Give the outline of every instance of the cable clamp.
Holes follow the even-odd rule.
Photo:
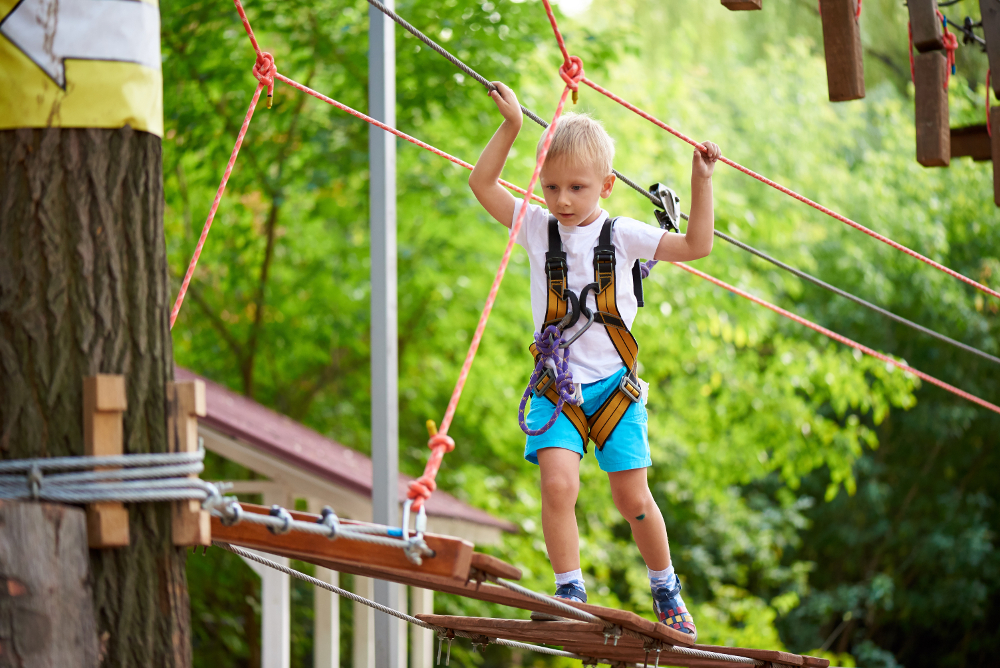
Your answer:
[[[271,507],[269,514],[270,516],[275,517],[283,521],[283,525],[279,527],[268,525],[268,528],[270,532],[276,535],[282,535],[287,533],[291,530],[293,521],[294,521],[290,513],[284,508],[276,504]]]
[[[328,538],[331,540],[337,540],[340,529],[340,525],[339,518],[330,506],[324,506],[321,512],[321,518],[317,520],[317,524],[325,526],[329,532]]]
[[[244,512],[239,502],[233,499],[223,508],[220,520],[224,526],[233,526],[238,524],[243,520]]]
[[[39,498],[43,481],[43,474],[40,468],[37,463],[34,463],[28,473],[27,480],[31,498],[32,500],[37,501]]]

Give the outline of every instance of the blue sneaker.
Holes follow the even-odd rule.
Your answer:
[[[586,591],[575,583],[572,582],[567,584],[558,586],[554,595],[555,598],[567,600],[582,603],[587,603],[587,595]],[[531,621],[555,621],[562,620],[563,618],[552,614],[533,611],[530,616]]]
[[[679,580],[675,580],[676,586],[672,588],[668,586],[651,587],[654,609],[658,620],[671,628],[693,636],[697,638],[697,631],[696,626],[680,594],[682,588]]]

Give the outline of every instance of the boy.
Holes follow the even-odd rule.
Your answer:
[[[608,474],[614,503],[628,523],[647,566],[657,619],[671,628],[697,637],[696,627],[680,595],[681,586],[671,564],[665,524],[647,485],[646,468],[651,466],[647,436],[647,416],[637,377],[625,362],[636,358],[621,341],[635,342],[628,331],[638,309],[633,290],[632,265],[640,257],[668,261],[690,261],[707,256],[712,249],[714,221],[711,175],[721,150],[714,143],[704,142],[707,154],[694,150],[690,217],[686,235],[672,234],[635,220],[620,218],[608,223],[608,215],[598,204],[610,195],[616,178],[612,173],[613,142],[598,122],[585,115],[566,113],[560,119],[539,178],[548,210],[530,204],[516,242],[525,248],[530,260],[532,313],[537,332],[542,331],[547,315],[552,323],[552,273],[547,269],[546,251],[565,251],[564,283],[593,313],[613,311],[621,318],[600,318],[614,326],[595,323],[572,344],[569,365],[574,381],[582,385],[582,414],[569,404],[549,430],[526,439],[525,458],[540,467],[543,534],[556,578],[556,597],[581,602],[588,600],[580,564],[575,506],[579,490],[579,468],[588,440],[587,421],[572,422],[567,413],[592,419],[613,394],[630,390],[634,396],[619,403],[627,407],[610,434],[595,437],[596,425],[588,434],[598,444],[596,455],[601,469]],[[505,119],[483,152],[468,182],[481,205],[498,221],[511,229],[522,203],[497,183],[506,159],[522,125],[522,113],[514,92],[498,81],[491,96]],[[547,422],[555,406],[548,398],[535,395],[526,422],[535,431]],[[562,333],[567,340],[584,326],[583,318]],[[603,244],[604,277],[599,274],[596,245]],[[594,293],[602,291],[595,280],[615,289],[603,291],[600,303]],[[608,231],[615,246],[608,254]],[[533,620],[552,617],[532,614]]]

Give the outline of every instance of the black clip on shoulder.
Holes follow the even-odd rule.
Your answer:
[[[660,183],[655,183],[649,189],[651,193],[660,200],[659,208],[654,210],[655,215],[662,229],[673,232],[680,233],[679,223],[680,217],[680,199],[672,189]]]

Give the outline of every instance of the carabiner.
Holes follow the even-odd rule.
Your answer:
[[[655,183],[650,187],[650,191],[655,197],[659,199],[658,209],[654,210],[655,215],[662,229],[675,232],[680,233],[679,222],[681,216],[680,209],[680,199],[672,189],[660,183]]]

